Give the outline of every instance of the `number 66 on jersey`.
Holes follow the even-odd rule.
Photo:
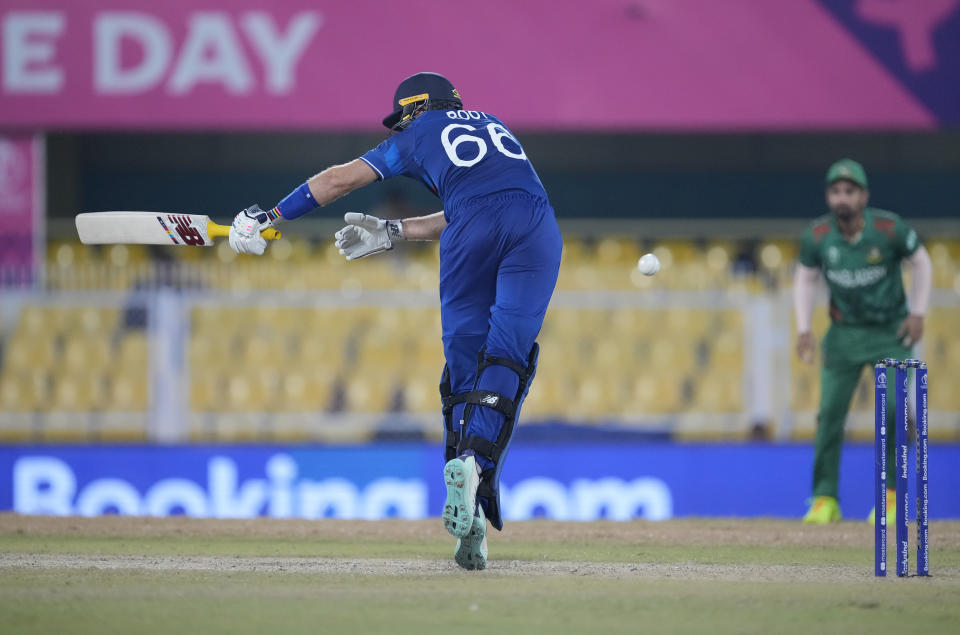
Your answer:
[[[212,246],[214,238],[229,236],[230,226],[213,223],[208,215],[166,213],[137,211],[115,211],[84,213],[76,215],[76,225],[81,242],[85,244],[145,244],[189,246]],[[276,229],[268,228],[260,234],[267,240],[277,240],[281,235]]]

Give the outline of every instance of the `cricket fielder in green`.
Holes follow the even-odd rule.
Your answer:
[[[811,318],[818,281],[822,273],[828,284],[830,327],[822,342],[821,400],[818,413],[813,472],[813,500],[802,522],[821,525],[842,519],[837,496],[840,459],[846,416],[863,367],[885,358],[910,358],[912,347],[922,337],[926,310],[929,302],[932,274],[931,260],[913,229],[897,214],[868,207],[869,192],[866,172],[858,162],[845,158],[831,165],[826,176],[826,201],[831,213],[815,220],[803,235],[794,282],[794,298],[798,335],[796,346],[799,357],[809,364],[814,360],[815,343],[811,332]],[[903,287],[901,264],[905,259],[913,269],[909,299]],[[888,493],[888,520],[896,513],[896,495]],[[895,487],[895,470],[887,470],[888,489]],[[894,444],[888,444],[888,465],[894,465]]]

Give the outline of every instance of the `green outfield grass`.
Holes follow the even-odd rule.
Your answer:
[[[180,519],[53,519],[0,515],[0,633],[425,633],[614,633],[669,632],[711,633],[954,632],[960,622],[960,522],[933,525],[932,579],[872,578],[872,531],[861,522],[814,529],[785,521],[680,520],[663,523],[515,523],[491,537],[491,568],[479,573],[462,572],[451,562],[452,542],[436,521],[366,523],[341,521],[204,521]],[[316,561],[341,563],[339,572],[325,572],[309,568]],[[44,565],[23,564],[34,557]]]

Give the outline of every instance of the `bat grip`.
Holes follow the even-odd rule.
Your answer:
[[[207,229],[207,233],[210,238],[225,237],[229,236],[230,226],[217,224],[212,222],[208,222]],[[266,240],[271,241],[281,238],[281,233],[277,230],[273,228],[267,228],[262,231],[261,236]]]

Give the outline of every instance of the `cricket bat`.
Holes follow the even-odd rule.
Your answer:
[[[214,223],[207,215],[191,214],[179,214],[139,211],[112,211],[76,214],[76,225],[80,240],[85,244],[167,244],[193,246],[211,246],[215,238],[229,236],[230,226]],[[277,240],[282,235],[276,229],[268,228],[260,233],[265,240]]]

